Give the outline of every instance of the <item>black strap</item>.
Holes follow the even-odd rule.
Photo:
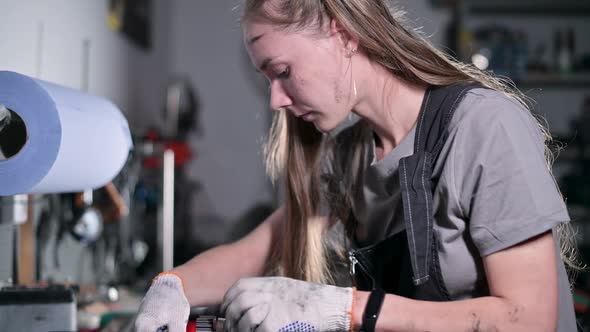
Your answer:
[[[376,323],[380,312],[385,295],[385,291],[381,288],[377,288],[372,290],[370,294],[364,311],[363,320],[361,331],[366,332],[374,332]]]
[[[472,89],[479,88],[485,88],[481,83],[475,82],[462,82],[447,86],[430,86],[424,100],[417,124],[414,145],[414,153],[426,152],[430,152],[436,159],[448,135],[447,129],[455,110],[467,92]]]
[[[403,209],[413,274],[413,281],[415,285],[422,285],[430,279],[429,270],[431,261],[433,233],[433,191],[436,180],[432,178],[432,171],[448,134],[447,128],[456,108],[468,90],[482,86],[481,84],[472,82],[466,82],[447,86],[436,87],[431,85],[427,90],[417,124],[414,145],[414,154],[400,160],[399,174],[402,193]]]

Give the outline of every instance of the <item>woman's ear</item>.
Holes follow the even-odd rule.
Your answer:
[[[332,18],[330,21],[330,34],[338,37],[345,52],[345,54],[349,54],[350,52],[354,52],[358,49],[359,43],[359,39],[355,36],[350,33],[338,20]]]

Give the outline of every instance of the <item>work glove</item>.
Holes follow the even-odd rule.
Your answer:
[[[221,310],[225,315],[225,327],[227,331],[287,332],[296,331],[313,332],[336,331],[350,331],[352,318],[353,288],[346,288],[312,283],[281,277],[243,278],[233,285],[225,294]]]
[[[135,322],[135,330],[138,332],[186,332],[186,327],[190,311],[190,306],[186,297],[182,279],[177,275],[169,272],[165,272],[158,275],[153,281],[148,291],[142,301]]]

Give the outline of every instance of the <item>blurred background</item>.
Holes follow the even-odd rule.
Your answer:
[[[76,292],[77,322],[79,331],[122,331],[129,317],[153,276],[170,264],[178,265],[207,248],[240,238],[266,217],[278,204],[279,196],[266,177],[262,160],[262,144],[271,120],[265,79],[254,72],[242,45],[237,0],[52,0],[0,0],[0,70],[9,70],[97,95],[113,101],[128,119],[135,146],[122,172],[107,186],[89,194],[29,195],[22,204],[23,197],[1,197],[0,242],[0,284],[5,285],[68,285]],[[534,112],[545,119],[561,150],[553,169],[578,233],[578,247],[586,262],[590,262],[590,51],[590,0],[398,0],[391,3],[406,12],[410,25],[422,32],[434,45],[464,61],[508,77],[535,102]],[[583,323],[590,300],[585,273],[579,273],[575,290],[576,310]],[[166,225],[165,215],[173,216],[174,241],[157,236]],[[173,167],[166,172],[164,151],[174,152]],[[166,201],[165,190],[172,187],[173,201]],[[174,262],[165,262],[167,254]]]

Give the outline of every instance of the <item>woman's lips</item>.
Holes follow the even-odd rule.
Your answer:
[[[315,116],[315,112],[311,111],[306,113],[305,113],[300,116],[300,117],[306,121],[312,121]]]

